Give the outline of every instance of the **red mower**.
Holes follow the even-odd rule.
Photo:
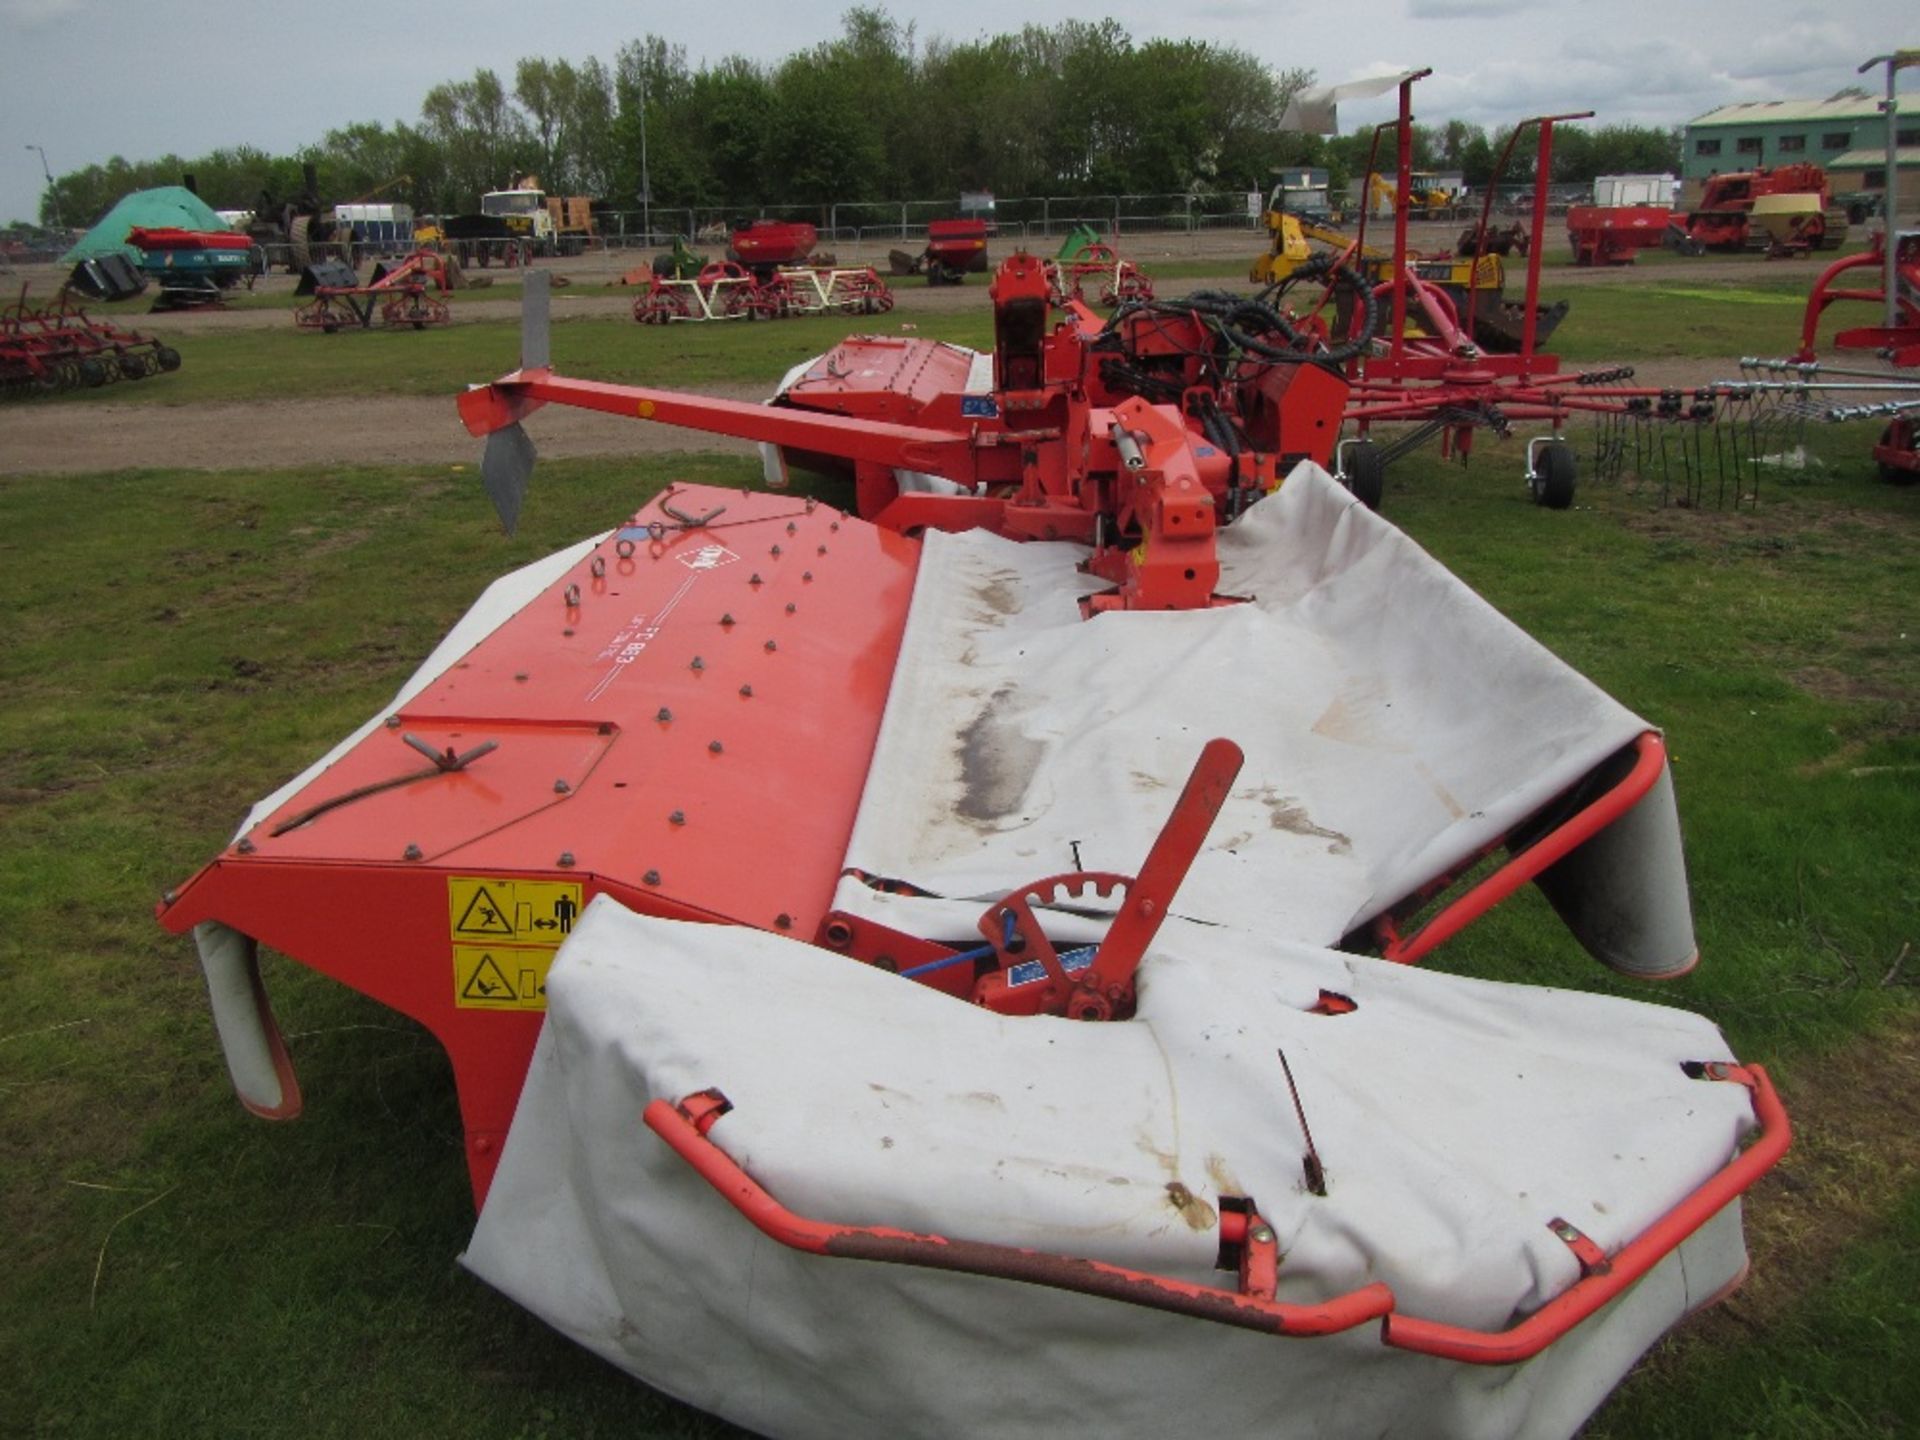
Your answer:
[[[1660,734],[1520,632],[1325,472],[1350,385],[1324,345],[1245,296],[1055,308],[1043,261],[1016,253],[995,275],[992,352],[910,337],[856,337],[797,367],[765,404],[565,377],[550,365],[545,276],[530,275],[520,366],[458,398],[502,522],[515,525],[536,460],[528,423],[549,403],[749,439],[766,446],[768,489],[667,484],[606,530],[497,580],[389,705],[248,814],[229,845],[160,904],[165,927],[194,936],[231,1075],[245,1105],[285,1120],[303,1101],[256,959],[265,944],[413,1017],[449,1051],[479,1219],[465,1265],[616,1365],[758,1432],[788,1436],[1246,1432],[1570,1435],[1642,1351],[1745,1274],[1739,1196],[1785,1152],[1790,1124],[1764,1069],[1739,1063],[1711,1022],[1666,1005],[1426,972],[1416,963],[1530,883],[1600,962],[1645,981],[1685,974],[1697,960],[1671,776]],[[848,509],[792,491],[793,471],[850,477]]]

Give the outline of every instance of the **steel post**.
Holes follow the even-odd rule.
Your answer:
[[[1898,70],[1909,65],[1920,65],[1920,50],[1905,50],[1875,57],[1860,65],[1857,72],[1863,74],[1877,65],[1885,65],[1885,98],[1879,107],[1885,118],[1885,160],[1883,201],[1885,326],[1890,329],[1899,326],[1898,279],[1896,260],[1899,198],[1897,129],[1898,123],[1896,80]]]
[[[1396,141],[1396,172],[1395,225],[1393,259],[1394,295],[1392,352],[1396,362],[1404,353],[1405,326],[1407,305],[1407,249],[1411,188],[1412,122],[1411,100],[1412,85],[1421,75],[1412,75],[1399,85],[1399,111]]]

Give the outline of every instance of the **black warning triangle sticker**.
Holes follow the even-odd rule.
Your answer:
[[[476,888],[471,900],[454,928],[456,935],[488,936],[511,939],[515,934],[514,926],[503,908],[485,885]]]
[[[491,954],[483,956],[481,962],[468,979],[461,992],[462,998],[471,1001],[511,1002],[516,998],[516,991]]]

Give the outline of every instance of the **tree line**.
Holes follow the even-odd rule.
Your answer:
[[[351,123],[290,156],[241,146],[138,163],[117,157],[58,177],[40,212],[91,223],[128,191],[194,177],[197,190],[216,209],[250,209],[265,190],[284,200],[300,192],[302,163],[315,164],[326,200],[407,202],[420,214],[472,212],[481,193],[532,173],[551,194],[587,194],[619,211],[652,207],[721,209],[746,216],[762,207],[948,197],[979,188],[1008,196],[1126,194],[1232,195],[1267,186],[1279,166],[1325,165],[1337,188],[1364,169],[1370,133],[1329,139],[1282,132],[1278,125],[1291,95],[1314,80],[1308,68],[1272,68],[1239,48],[1176,40],[1135,41],[1116,21],[1070,21],[964,42],[921,36],[880,8],[849,10],[836,37],[770,65],[736,56],[694,67],[683,48],[651,35],[620,47],[611,60],[521,59],[509,80],[489,68],[428,90],[417,123]],[[1678,169],[1678,130],[1559,128],[1553,179],[1582,180],[1598,173]],[[1463,171],[1469,183],[1486,184],[1505,135],[1456,121],[1415,130],[1416,166]],[[1507,179],[1531,178],[1532,148],[1525,145]]]

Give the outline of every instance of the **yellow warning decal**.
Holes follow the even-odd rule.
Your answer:
[[[521,880],[492,877],[448,877],[448,890],[451,937],[455,944],[529,946],[557,948],[570,932],[583,904],[580,883]]]
[[[512,1011],[542,1011],[546,1010],[546,977],[554,957],[552,950],[493,947],[456,946],[452,949],[456,1007]]]

